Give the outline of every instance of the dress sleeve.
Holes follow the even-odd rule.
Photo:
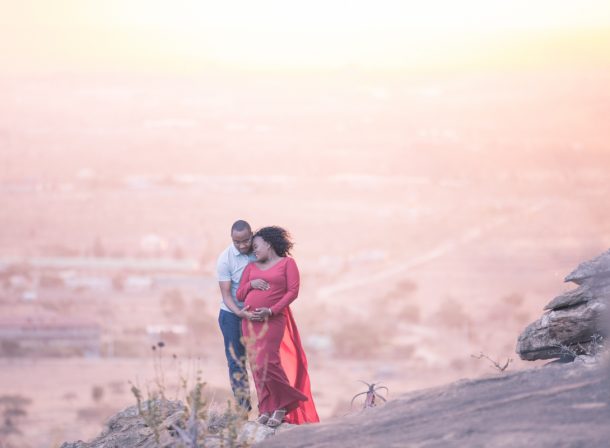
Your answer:
[[[239,286],[237,290],[236,295],[237,300],[243,302],[246,298],[247,295],[252,288],[250,284],[250,273],[252,264],[251,263],[246,266],[243,272],[240,281]]]
[[[300,276],[298,268],[294,259],[288,258],[286,265],[286,272],[285,270],[287,290],[277,303],[270,307],[271,310],[274,315],[280,312],[297,298],[300,286]]]

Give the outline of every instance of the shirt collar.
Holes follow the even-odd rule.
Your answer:
[[[241,255],[241,254],[237,248],[236,248],[234,244],[231,244],[230,247],[231,252],[234,256],[238,256]]]

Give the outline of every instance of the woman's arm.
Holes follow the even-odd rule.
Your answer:
[[[300,275],[296,263],[293,258],[288,258],[286,265],[286,279],[287,291],[276,304],[269,308],[274,315],[280,312],[297,298],[300,285]]]

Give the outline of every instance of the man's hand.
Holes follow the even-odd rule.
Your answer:
[[[272,311],[268,308],[257,308],[255,311],[251,312],[252,318],[252,320],[257,321],[263,321],[265,320],[272,315]]]
[[[253,313],[249,311],[249,305],[246,305],[245,307],[241,309],[237,315],[241,318],[244,319],[252,320]]]
[[[269,284],[265,280],[259,279],[255,279],[250,281],[250,284],[253,289],[264,290],[262,291],[267,290],[270,288]]]

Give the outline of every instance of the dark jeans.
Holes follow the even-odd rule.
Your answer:
[[[241,341],[242,334],[241,325],[241,318],[230,312],[221,309],[219,316],[219,324],[224,340],[225,352],[228,364],[230,381],[233,393],[239,406],[248,411],[251,410],[249,385],[246,367],[246,351],[244,346]]]

